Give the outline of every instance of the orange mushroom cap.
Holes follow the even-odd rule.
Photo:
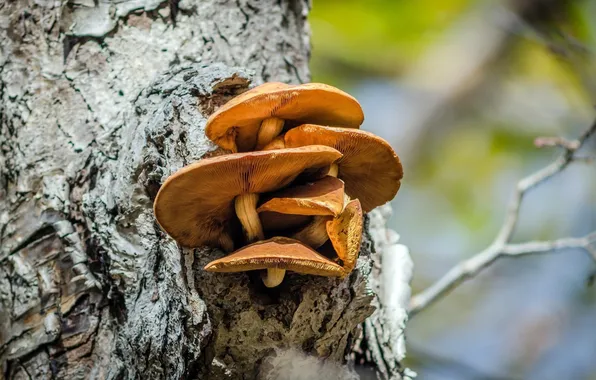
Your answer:
[[[301,185],[280,190],[268,195],[269,199],[262,204],[257,208],[257,212],[271,211],[283,214],[302,215],[331,215],[335,216],[342,212],[344,201],[344,183],[336,177],[327,176],[319,180]]]
[[[234,198],[241,194],[271,192],[286,186],[305,170],[321,168],[329,165],[341,157],[341,153],[332,148],[317,145],[295,149],[285,149],[233,154],[204,159],[179,170],[168,178],[160,189],[154,203],[154,211],[157,221],[163,229],[183,246],[195,247],[205,245],[219,246],[226,250],[232,250],[234,231],[238,231],[238,221],[235,213]]]
[[[353,269],[360,250],[363,226],[363,215],[361,205],[358,199],[354,199],[349,202],[341,214],[336,218],[327,222],[326,227],[327,233],[335,251],[344,264],[344,271],[349,274]]]
[[[204,270],[214,272],[238,272],[273,268],[282,269],[299,273],[306,274],[324,276],[342,276],[344,273],[342,267],[296,240],[283,237],[276,237],[271,239],[257,242],[244,247],[229,255],[213,261],[206,265]]]
[[[338,176],[345,182],[345,191],[352,199],[356,198],[360,200],[363,210],[367,212],[391,200],[396,194],[399,189],[401,180],[403,176],[403,169],[398,156],[385,140],[371,133],[362,130],[328,127],[310,124],[305,124],[289,130],[284,136],[285,148],[292,148],[317,144],[333,147],[342,153],[343,157],[337,161],[339,168]]]
[[[294,122],[294,125],[305,123],[316,123],[328,125],[341,125],[345,127],[357,128],[362,124],[364,117],[361,107],[355,98],[336,88],[328,85],[317,83],[310,83],[296,86],[275,82],[270,82],[256,87],[234,98],[211,115],[207,122],[205,132],[208,138],[223,148],[240,152],[252,150],[256,146],[257,137],[262,121],[269,118],[277,118]]]

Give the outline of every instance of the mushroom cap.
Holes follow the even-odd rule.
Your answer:
[[[292,233],[310,223],[315,215],[338,215],[342,210],[344,193],[343,189],[344,185],[342,181],[334,177],[326,176],[320,179],[317,173],[310,173],[310,176],[302,175],[298,177],[310,177],[310,182],[270,194],[268,199],[257,209],[262,226],[267,235],[271,236],[280,234],[284,235]],[[298,178],[295,182],[300,182]]]
[[[327,176],[322,179],[301,185],[280,190],[269,195],[271,197],[257,208],[257,212],[271,211],[283,214],[302,215],[331,215],[336,216],[340,214],[343,208],[344,198],[344,183],[336,177]]]
[[[269,82],[254,88],[234,98],[211,115],[206,124],[205,132],[208,138],[223,148],[240,152],[252,150],[256,144],[257,138],[261,123],[265,119],[274,117],[295,122],[294,125],[305,123],[316,123],[328,125],[339,125],[352,128],[357,128],[362,124],[364,117],[361,107],[355,98],[336,88],[328,85],[317,83],[311,83],[294,86],[277,82]]]
[[[259,270],[271,268],[277,268],[304,274],[327,276],[342,276],[344,272],[342,267],[296,240],[283,237],[277,237],[270,239],[257,242],[244,247],[229,255],[211,262],[204,267],[205,271],[218,272],[238,272],[254,270]]]
[[[399,189],[401,180],[403,176],[403,169],[398,157],[387,141],[373,134],[362,130],[328,127],[310,124],[305,124],[287,131],[284,137],[286,149],[317,144],[329,146],[341,151],[343,156],[337,163],[339,167],[338,177],[345,182],[345,191],[352,199],[356,198],[360,200],[363,210],[367,212],[391,200],[396,194]]]
[[[363,217],[361,205],[358,199],[354,199],[349,202],[343,211],[338,217],[331,220],[326,223],[326,229],[330,240],[338,256],[344,263],[344,269],[346,274],[352,271],[360,250],[362,236],[363,222]]]
[[[163,229],[183,246],[195,247],[205,245],[219,246],[225,249],[232,250],[231,243],[239,225],[234,208],[234,198],[242,194],[271,192],[290,184],[299,174],[308,169],[328,166],[342,156],[336,149],[323,146],[310,146],[297,149],[285,149],[225,155],[201,160],[179,170],[168,178],[160,189],[154,203],[154,211],[157,221]]]

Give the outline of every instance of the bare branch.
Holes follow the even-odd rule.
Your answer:
[[[574,156],[573,161],[576,162],[590,164],[596,162],[596,156]]]
[[[578,150],[580,143],[578,140],[568,140],[562,137],[539,137],[534,140],[534,145],[539,148],[546,147],[561,147],[570,150]]]
[[[596,243],[596,232],[595,232],[580,238],[563,238],[551,241],[534,241],[517,244],[508,244],[503,247],[501,251],[501,255],[515,256],[519,256],[531,254],[551,252],[552,251],[566,249],[584,249],[591,254],[592,244]]]
[[[523,199],[527,192],[566,169],[569,164],[576,161],[575,153],[596,131],[596,119],[591,126],[576,140],[570,141],[560,138],[537,139],[536,145],[543,144],[540,146],[561,146],[566,150],[552,163],[520,180],[509,203],[504,222],[494,241],[484,250],[455,266],[436,282],[424,291],[412,297],[409,309],[410,317],[427,307],[466,280],[474,276],[502,256],[519,256],[531,254],[550,252],[556,250],[572,248],[584,248],[596,261],[596,232],[580,238],[564,238],[552,241],[537,241],[515,244],[511,244],[510,241],[516,229]]]

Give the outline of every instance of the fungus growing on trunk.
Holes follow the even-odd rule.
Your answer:
[[[207,122],[205,132],[208,138],[221,147],[236,152],[243,152],[253,150],[260,150],[273,140],[283,130],[286,121],[292,121],[293,126],[305,123],[316,123],[328,125],[339,125],[351,128],[358,128],[363,121],[364,117],[360,104],[352,96],[334,87],[318,83],[310,83],[296,86],[275,82],[269,82],[254,88],[234,98],[224,105],[211,115]]]
[[[269,199],[259,206],[257,210],[260,213],[266,211],[296,215],[331,215],[336,216],[343,210],[344,202],[344,182],[336,178],[327,176],[319,180],[301,185],[284,189],[273,193],[269,195]]]
[[[262,228],[256,209],[258,194],[278,190],[288,185],[305,170],[324,168],[341,157],[341,153],[334,149],[326,146],[314,145],[295,149],[288,149],[232,154],[205,159],[182,168],[168,178],[160,189],[154,203],[154,211],[157,221],[163,229],[183,246],[195,247],[205,245],[218,246],[227,251],[234,250],[234,227],[239,220],[245,232],[245,240],[251,242],[263,238]]]
[[[332,165],[327,175],[336,176],[344,181],[346,194],[351,198],[360,200],[364,212],[368,212],[377,207],[393,199],[399,189],[401,180],[403,176],[403,169],[398,156],[385,140],[371,133],[362,130],[330,127],[309,124],[305,124],[287,131],[283,137],[283,145],[280,139],[276,139],[271,143],[278,147],[292,148],[316,144],[330,146],[341,152],[344,156],[336,162],[337,166]]]
[[[271,218],[271,212],[276,213],[275,221],[278,225],[290,226],[296,221],[301,221],[296,217],[307,215],[315,217],[302,224],[302,228],[291,236],[296,239],[315,249],[328,240],[326,229],[326,222],[341,214],[344,208],[344,182],[334,177],[327,176],[322,179],[299,186],[287,188],[271,194],[270,199],[262,204],[257,210],[262,215],[267,215],[260,220],[267,220],[267,217]]]
[[[358,199],[348,201],[343,211],[337,217],[327,216],[316,216],[310,223],[291,235],[291,238],[296,239],[314,249],[321,248],[329,239],[334,251],[343,263],[343,268],[346,275],[350,273],[353,269],[359,252],[361,243],[363,226],[363,215],[361,205]]]
[[[353,270],[360,250],[362,236],[363,222],[363,215],[361,205],[358,199],[354,199],[349,202],[339,216],[331,220],[326,223],[326,230],[330,240],[336,253],[343,263],[344,272],[347,274]]]
[[[283,237],[276,237],[271,239],[257,242],[242,248],[232,254],[211,262],[204,267],[205,271],[216,272],[239,272],[255,270],[267,270],[260,275],[266,287],[276,287],[282,282],[286,271],[291,271],[304,274],[334,277],[339,277],[345,275],[342,267],[296,240]]]

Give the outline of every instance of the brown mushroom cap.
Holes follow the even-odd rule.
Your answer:
[[[240,249],[232,254],[211,262],[204,267],[205,271],[218,272],[237,272],[275,268],[306,274],[324,276],[342,276],[344,273],[342,267],[296,240],[283,237],[276,237],[271,239],[257,242],[244,247]]]
[[[363,210],[367,212],[391,200],[396,194],[399,189],[401,180],[403,176],[403,169],[398,156],[385,140],[371,133],[362,130],[327,127],[310,124],[305,124],[290,130],[284,135],[285,148],[292,148],[316,144],[330,146],[342,152],[343,156],[337,163],[339,167],[339,177],[344,181],[346,194],[352,199],[356,198],[360,200]]]
[[[326,227],[327,233],[332,244],[338,256],[344,262],[344,270],[346,274],[350,273],[354,266],[360,250],[362,236],[363,222],[363,217],[361,205],[357,198],[348,203],[342,213],[336,218],[327,222]]]
[[[275,212],[283,214],[302,215],[330,215],[337,216],[342,212],[344,200],[344,182],[335,177],[327,176],[322,179],[293,187],[291,187],[269,194],[269,199],[256,209],[260,213],[266,211]]]
[[[339,125],[352,128],[359,128],[364,118],[361,107],[355,98],[344,92],[334,87],[318,83],[311,83],[295,86],[274,82],[270,82],[256,87],[236,97],[221,107],[208,119],[205,130],[207,137],[223,148],[240,152],[252,150],[256,146],[257,137],[262,121],[269,118],[276,118],[292,121],[296,124],[309,123],[316,123],[328,125]]]
[[[271,192],[287,185],[306,169],[324,167],[329,165],[342,156],[340,152],[325,146],[310,146],[297,149],[288,149],[232,154],[205,159],[182,168],[168,178],[160,189],[154,203],[154,212],[157,220],[163,229],[183,246],[195,247],[205,245],[219,246],[227,250],[233,250],[233,231],[237,230],[238,223],[234,207],[234,198],[241,194]]]

